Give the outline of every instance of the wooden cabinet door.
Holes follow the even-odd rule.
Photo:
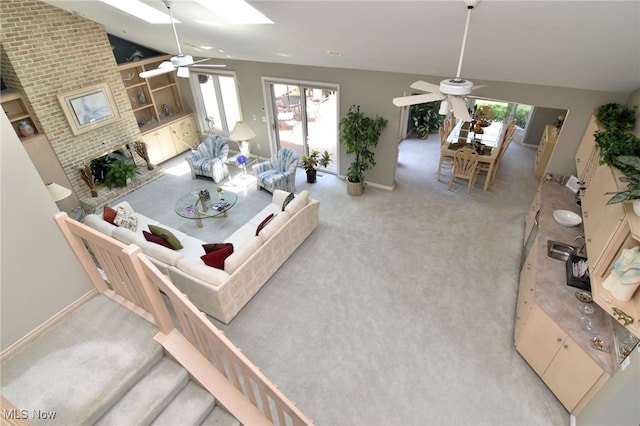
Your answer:
[[[594,134],[598,129],[594,116],[592,116],[585,132],[581,143],[576,153],[576,164],[578,179],[588,185],[592,178],[593,173],[599,162],[599,154],[595,144]]]
[[[525,222],[525,228],[524,239],[523,244],[527,244],[526,243],[537,219],[537,215],[540,209],[541,204],[540,201],[540,186],[535,195],[529,211],[526,217]]]
[[[189,149],[196,149],[199,143],[199,135],[194,116],[192,114],[169,125],[172,135],[175,148],[177,153],[181,153]]]
[[[584,220],[584,230],[587,237],[587,250],[590,268],[596,266],[605,247],[611,236],[620,225],[625,216],[624,209],[622,204],[605,205],[611,196],[604,193],[617,190],[617,183],[610,167],[605,165],[601,165],[596,170],[582,200],[582,212]]]
[[[536,272],[537,240],[536,239],[524,264],[521,270],[519,283],[517,300],[515,316],[516,316],[514,335],[514,339],[517,339],[533,305],[536,279]]]
[[[604,372],[599,366],[574,340],[569,337],[565,341],[552,362],[542,377],[543,380],[569,412],[571,412],[597,381]]]
[[[516,341],[516,348],[538,375],[542,377],[568,335],[538,306],[534,305]]]
[[[163,153],[161,147],[158,130],[155,130],[142,136],[142,140],[146,143],[149,160],[152,164],[156,165],[164,161]]]

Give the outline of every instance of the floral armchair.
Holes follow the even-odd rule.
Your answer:
[[[290,192],[295,192],[295,183],[296,171],[300,158],[299,154],[291,149],[283,148],[275,153],[270,160],[256,164],[252,167],[256,180],[258,190],[262,187],[271,192],[278,189]]]
[[[185,159],[189,164],[191,171],[192,179],[196,179],[196,175],[211,177],[215,183],[219,183],[229,175],[228,167],[226,163],[229,150],[229,146],[228,141],[217,135],[210,135],[200,143],[196,150],[186,156]]]

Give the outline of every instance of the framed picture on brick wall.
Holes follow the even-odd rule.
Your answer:
[[[111,123],[119,119],[120,117],[108,84],[101,84],[65,93],[59,94],[58,99],[72,131],[74,135],[79,135]]]

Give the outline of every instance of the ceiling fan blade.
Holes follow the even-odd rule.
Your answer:
[[[466,104],[463,98],[451,96],[449,99],[451,103],[454,114],[457,118],[463,121],[470,122],[471,118],[467,109]]]
[[[487,87],[487,85],[474,85],[472,89],[473,90],[479,89],[480,88]]]
[[[397,106],[404,106],[425,103],[436,101],[443,99],[445,97],[440,93],[431,93],[427,94],[413,95],[408,96],[393,98],[393,104]]]
[[[160,75],[168,73],[173,71],[176,69],[172,66],[168,67],[163,67],[145,71],[139,73],[139,77],[142,78],[151,78]]]
[[[437,93],[441,90],[440,89],[439,85],[434,84],[423,81],[417,81],[410,85],[411,88],[427,92]]]
[[[201,68],[222,68],[227,66],[223,64],[222,64],[201,64],[196,67]]]

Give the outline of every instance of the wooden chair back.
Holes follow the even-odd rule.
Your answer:
[[[467,193],[469,193],[471,186],[475,184],[475,179],[478,173],[479,155],[472,147],[465,147],[456,151],[453,161],[453,167],[449,184],[449,191],[455,178],[459,178],[468,181]]]

